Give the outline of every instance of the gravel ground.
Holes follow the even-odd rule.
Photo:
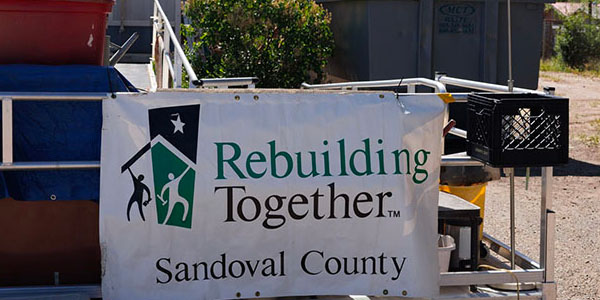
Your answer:
[[[540,76],[540,86],[555,86],[557,95],[570,98],[570,134],[569,165],[554,168],[553,208],[557,214],[555,268],[558,287],[558,299],[600,299],[600,145],[595,139],[600,138],[600,79],[562,73],[542,72]],[[516,249],[521,252],[538,261],[539,257],[539,230],[541,183],[539,169],[533,169],[528,190],[525,190],[525,179],[523,170],[517,170],[515,179],[516,191]],[[500,180],[489,183],[486,198],[484,230],[505,243],[509,244],[509,179],[504,177]]]

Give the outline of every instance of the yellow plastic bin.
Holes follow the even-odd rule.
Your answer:
[[[445,192],[455,195],[480,207],[480,215],[482,222],[479,228],[479,239],[482,239],[485,202],[485,194],[487,183],[479,183],[468,186],[462,186],[440,185],[438,190]]]

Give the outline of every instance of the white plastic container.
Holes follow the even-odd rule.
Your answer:
[[[439,235],[438,244],[438,251],[439,265],[440,273],[444,272],[448,272],[450,260],[451,253],[456,247],[454,240],[451,236],[447,235]]]

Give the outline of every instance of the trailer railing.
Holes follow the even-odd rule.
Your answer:
[[[434,89],[436,93],[446,93],[446,87],[440,82],[425,78],[409,78],[405,79],[382,80],[376,81],[365,81],[349,82],[325,84],[314,84],[302,83],[301,87],[305,89],[320,89],[333,90],[338,89],[357,90],[363,88],[380,88],[384,87],[389,88],[393,87],[406,86],[408,93],[416,93],[416,86],[426,86]]]
[[[445,85],[449,85],[461,87],[483,91],[496,92],[509,92],[509,87],[502,85],[488,83],[450,77],[445,74],[441,73],[437,73],[435,76],[435,80]],[[540,94],[539,91],[521,88],[514,87],[512,92],[519,93],[533,93]]]
[[[253,89],[258,79],[254,77],[224,78],[207,78],[199,79],[187,57],[179,41],[179,36],[176,34],[158,0],[154,0],[154,7],[152,19],[153,26],[152,41],[152,60],[154,69],[157,88],[183,88],[183,71],[184,69],[188,77],[188,88],[203,87],[226,88],[232,86],[246,86]]]
[[[100,168],[100,161],[58,161],[50,162],[46,161],[42,162],[13,162],[13,101],[100,101],[109,97],[107,94],[99,93],[0,93],[1,104],[2,108],[2,162],[0,165],[0,171],[42,170],[73,169],[96,169]]]
[[[171,25],[158,0],[154,0],[154,7],[152,19],[153,26],[152,41],[152,59],[155,69],[158,88],[164,88],[173,87],[178,88],[182,87],[182,80],[183,76],[182,67],[184,68],[188,76],[190,87],[195,86],[200,86],[201,82],[198,78],[185,54]],[[171,51],[171,46],[173,46],[174,52]]]

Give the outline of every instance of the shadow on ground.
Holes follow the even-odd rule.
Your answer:
[[[600,176],[600,165],[590,163],[570,158],[566,165],[558,166],[554,167],[554,176]],[[530,176],[541,176],[541,167],[532,167],[530,171]],[[526,168],[515,168],[515,176],[525,176],[526,172]]]

